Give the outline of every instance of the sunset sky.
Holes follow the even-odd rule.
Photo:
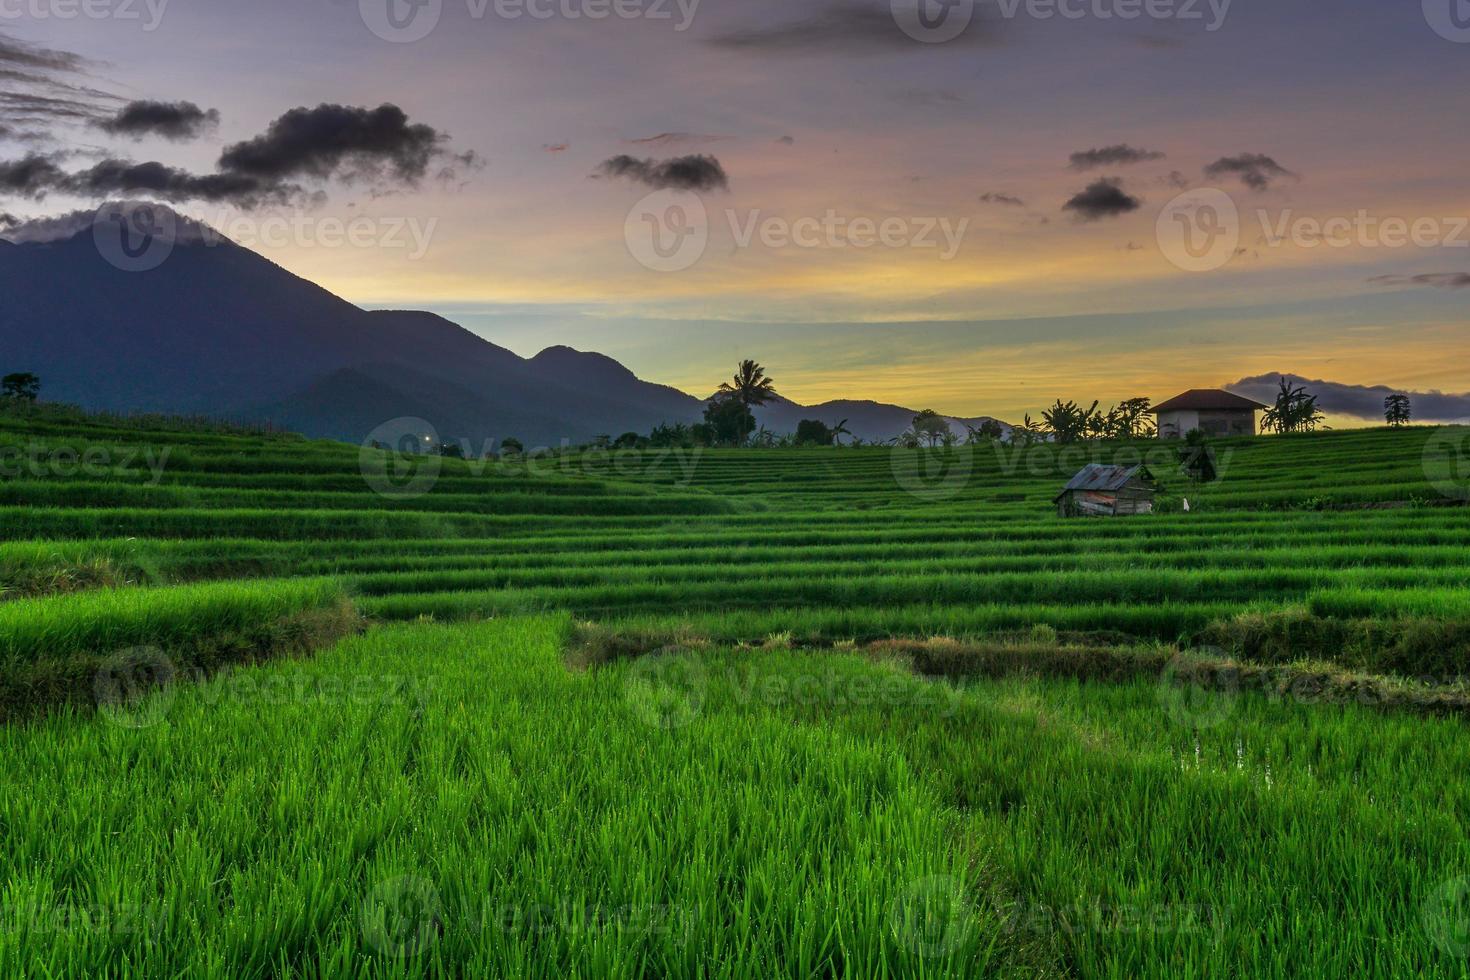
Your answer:
[[[429,0],[397,11],[423,38],[384,39],[386,0],[126,0],[108,16],[62,19],[58,2],[0,1],[0,90],[12,93],[0,118],[0,161],[43,157],[69,173],[115,158],[214,174],[226,147],[256,137],[294,107],[392,105],[444,137],[424,175],[309,174],[297,181],[314,196],[285,203],[175,198],[175,207],[245,239],[262,219],[304,215],[303,229],[271,244],[245,241],[288,269],[364,306],[432,309],[523,355],[556,343],[608,353],[643,377],[706,395],[741,356],[761,359],[787,396],[805,402],[855,396],[1012,419],[1060,398],[1156,398],[1278,370],[1346,385],[1470,392],[1470,177],[1470,41],[1427,3],[1182,0],[1063,0],[1076,17],[1039,18],[1044,0],[977,5],[965,31],[945,43],[921,43],[899,29],[912,10],[853,0],[618,0],[639,17],[592,19],[613,0],[528,0],[552,16],[519,15],[522,0]],[[1191,272],[1174,261],[1206,188],[1225,192],[1239,217],[1220,267]],[[134,137],[96,122],[134,100],[186,101],[219,114],[186,138]],[[645,208],[658,220],[706,218],[707,244],[687,269],[647,267]],[[25,191],[19,179],[0,196],[0,211],[25,220],[97,203],[63,184]],[[367,215],[373,241],[327,246],[320,228]],[[890,241],[854,248],[852,234],[887,223]],[[782,240],[793,224],[808,232],[806,245]],[[1338,219],[1334,242],[1310,223]]]

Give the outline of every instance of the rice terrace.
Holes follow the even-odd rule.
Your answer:
[[[215,426],[17,406],[4,413],[0,625],[5,913],[0,969],[5,975],[559,975],[902,976],[1461,975],[1466,940],[1458,910],[1470,868],[1466,666],[1470,645],[1463,429],[1415,427],[1217,440],[1214,483],[1160,465],[1161,443],[901,448],[582,450],[488,461],[415,455]],[[1051,498],[1081,461],[1153,459],[1161,491],[1150,517],[1062,520]]]
[[[1470,978],[1470,196],[1470,84],[1470,0],[1285,0],[0,0],[0,980],[1269,980]]]

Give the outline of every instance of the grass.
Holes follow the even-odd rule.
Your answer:
[[[337,584],[329,580],[269,583],[223,583],[159,589],[111,589],[0,604],[0,723],[58,704],[103,704],[135,699],[140,687],[161,679],[207,674],[223,665],[309,651],[337,639],[358,626],[358,615]]]
[[[373,493],[394,462],[369,450],[222,425],[39,412],[0,418],[0,829],[0,975],[239,976],[1209,976],[1464,975],[1454,889],[1469,871],[1463,730],[1470,652],[1470,512],[1424,428],[1219,441],[1220,482],[1191,485],[1158,444],[908,452],[885,448],[561,453],[530,461],[415,461],[441,470],[424,495]],[[1163,480],[1159,514],[1131,520],[1061,521],[1050,498],[1081,463],[1138,459]]]
[[[129,910],[157,941],[144,944],[99,928],[0,934],[0,971],[12,976],[75,971],[233,977],[284,975],[391,976],[427,971],[480,976],[920,975],[921,971],[985,971],[1025,963],[1028,944],[977,933],[939,958],[926,957],[889,924],[895,909],[913,919],[929,896],[904,897],[905,884],[940,877],[967,893],[981,884],[944,846],[947,814],[896,752],[820,726],[793,726],[778,712],[748,712],[713,700],[711,715],[686,731],[645,724],[626,676],[567,672],[559,651],[563,621],[514,620],[450,630],[406,627],[376,632],[311,661],[242,671],[172,693],[161,723],[139,730],[60,716],[35,729],[0,731],[6,766],[0,815],[19,843],[0,858],[0,872],[11,884],[7,908]],[[380,697],[325,699],[318,693],[346,690],[350,679],[412,678],[412,684],[372,688]],[[236,692],[268,689],[277,676],[308,695],[266,702]]]
[[[1207,727],[1187,726],[1162,709],[1153,679],[1109,684],[1041,678],[977,679],[953,686],[918,679],[893,660],[852,653],[719,648],[612,659],[569,671],[562,652],[569,622],[556,616],[460,626],[401,626],[374,631],[313,659],[231,670],[206,683],[164,691],[146,728],[60,713],[28,727],[0,729],[0,815],[13,841],[0,858],[14,930],[0,930],[0,970],[9,976],[71,973],[240,977],[421,975],[670,977],[953,976],[1460,976],[1464,964],[1442,945],[1441,889],[1470,868],[1470,794],[1459,780],[1422,779],[1470,765],[1460,723],[1342,706],[1285,705],[1248,693],[1228,698]]]

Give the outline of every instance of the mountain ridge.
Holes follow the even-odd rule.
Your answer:
[[[178,230],[157,266],[130,272],[108,256],[95,223],[115,205],[103,205],[87,222],[85,212],[13,228],[0,239],[0,342],[5,371],[29,371],[42,377],[46,397],[110,411],[162,411],[270,421],[312,436],[361,441],[387,422],[408,418],[429,421],[441,438],[481,442],[514,436],[529,444],[553,445],[701,419],[705,401],[672,387],[643,380],[608,355],[554,343],[527,359],[431,311],[365,310],[185,217],[171,223]],[[867,400],[840,399],[806,407],[784,398],[756,409],[758,422],[775,432],[792,432],[803,417],[834,423],[845,417],[853,434],[870,442],[893,437],[905,428],[914,410]],[[954,420],[956,430],[980,420]]]

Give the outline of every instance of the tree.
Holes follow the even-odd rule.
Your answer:
[[[648,445],[657,448],[689,447],[695,443],[695,436],[691,427],[683,423],[655,425],[648,438]]]
[[[7,374],[0,381],[0,397],[33,403],[38,399],[41,383],[40,378],[34,374],[27,372]]]
[[[1089,409],[1083,410],[1074,402],[1062,403],[1059,398],[1050,409],[1043,411],[1043,419],[1047,428],[1058,443],[1067,443],[1079,441],[1091,431],[1098,403],[1094,401]]]
[[[854,434],[847,428],[848,419],[845,418],[830,428],[833,443],[837,445],[841,445],[841,436],[846,435],[850,437]]]
[[[745,410],[750,419],[750,425],[740,434],[742,443],[754,429],[754,417],[751,409],[765,404],[778,395],[773,380],[766,376],[764,368],[753,360],[742,360],[731,381],[722,383],[718,390],[720,394],[734,397]]]
[[[1401,393],[1394,393],[1385,398],[1384,402],[1386,422],[1391,426],[1398,427],[1408,424],[1411,419],[1411,403],[1408,395]]]
[[[1041,441],[1045,434],[1043,427],[1034,421],[1028,412],[1024,417],[1022,424],[1012,426],[1010,441],[1014,445],[1028,446]]]
[[[638,448],[643,439],[638,433],[630,431],[622,434],[613,441],[613,448],[624,449]]]
[[[828,446],[833,443],[834,435],[833,430],[824,423],[818,420],[801,420],[797,426],[795,434],[795,442],[799,445],[813,445]]]
[[[512,456],[518,456],[524,454],[524,445],[520,440],[514,437],[507,437],[501,440],[501,451],[503,455]]]
[[[1284,375],[1279,378],[1279,389],[1275,404],[1263,414],[1261,425],[1262,431],[1273,431],[1279,434],[1314,431],[1326,417],[1317,407],[1317,396],[1308,394],[1303,386],[1292,387],[1290,379]]]
[[[967,425],[967,442],[972,445],[982,445],[997,442],[1004,436],[1004,429],[1001,423],[994,419],[987,418],[977,427]]]
[[[953,439],[948,421],[934,410],[926,409],[919,412],[912,420],[911,429],[916,442],[921,441],[926,442],[932,448],[938,445],[948,436]]]
[[[762,448],[789,448],[795,444],[794,438],[790,434],[778,435],[762,425],[748,440],[746,444]]]
[[[1112,436],[1123,439],[1151,437],[1156,431],[1156,424],[1150,415],[1151,401],[1146,397],[1139,397],[1123,401],[1108,413]]]
[[[710,400],[704,411],[704,423],[708,428],[705,434],[707,443],[713,445],[742,445],[747,441],[755,426],[753,415],[739,397],[732,394]]]

